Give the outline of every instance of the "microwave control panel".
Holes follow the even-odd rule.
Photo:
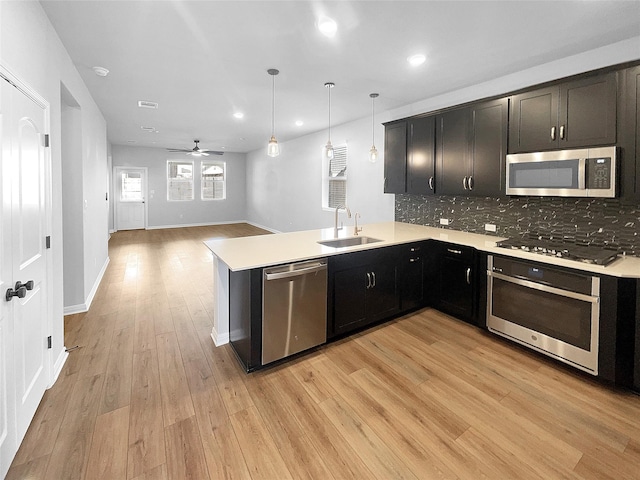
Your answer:
[[[587,189],[610,189],[612,180],[611,175],[612,170],[611,165],[611,158],[607,157],[600,157],[596,158],[587,158]]]

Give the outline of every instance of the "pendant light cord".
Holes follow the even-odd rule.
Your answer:
[[[375,145],[375,122],[374,118],[375,114],[375,97],[371,95],[372,101],[372,145]]]
[[[272,75],[272,137],[275,136],[275,75]]]
[[[329,120],[328,135],[329,143],[331,140],[331,86],[328,87],[329,95],[329,103],[328,101],[329,109]]]

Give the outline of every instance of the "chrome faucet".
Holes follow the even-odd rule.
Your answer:
[[[361,230],[362,232],[362,227],[359,228],[358,225],[358,219],[360,216],[360,215],[357,211],[354,215],[354,234],[356,237]]]
[[[338,217],[339,211],[342,207],[342,209],[346,209],[348,219],[349,218],[351,218],[351,213],[349,207],[345,205],[338,205],[335,210],[334,234],[334,238],[338,238],[338,231],[342,229],[343,228],[342,224],[339,228],[338,225]]]

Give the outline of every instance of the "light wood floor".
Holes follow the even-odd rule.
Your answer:
[[[229,346],[215,347],[210,337],[212,322],[212,259],[202,240],[213,237],[241,236],[259,232],[250,226],[243,225],[115,233],[109,243],[110,264],[89,313],[65,317],[65,345],[73,349],[56,384],[47,391],[7,477],[12,479],[137,479],[357,479],[640,479],[640,396],[606,387],[587,377],[429,308],[325,347],[278,367],[248,375],[242,372]]]

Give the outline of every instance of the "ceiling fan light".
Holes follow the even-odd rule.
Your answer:
[[[267,155],[270,157],[277,157],[279,154],[279,146],[275,136],[272,135],[268,143],[267,151]]]

